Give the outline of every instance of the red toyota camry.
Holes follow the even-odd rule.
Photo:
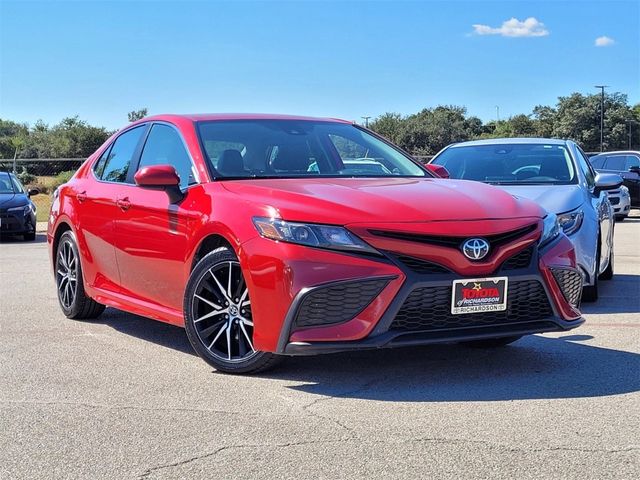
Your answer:
[[[442,179],[375,134],[347,121],[272,115],[160,115],[132,123],[114,135],[55,193],[48,228],[48,238],[60,306],[67,317],[76,319],[97,318],[106,305],[184,327],[194,349],[205,361],[224,372],[248,373],[266,369],[284,355],[303,355],[359,349],[460,341],[487,347],[506,345],[527,334],[571,329],[583,323],[578,307],[582,283],[570,241],[559,231],[556,218],[535,204],[483,183]]]

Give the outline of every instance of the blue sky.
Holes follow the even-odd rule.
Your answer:
[[[485,121],[495,118],[497,104],[502,117],[529,112],[536,104],[554,104],[557,97],[575,91],[595,93],[594,84],[612,85],[611,90],[627,93],[632,103],[640,102],[640,1],[541,1],[533,2],[393,1],[203,2],[171,1],[43,2],[0,0],[0,117],[32,123],[39,119],[52,123],[76,114],[94,124],[115,128],[125,124],[127,111],[147,106],[150,112],[262,112],[304,114],[352,119],[392,111],[406,114],[440,104],[462,105]]]

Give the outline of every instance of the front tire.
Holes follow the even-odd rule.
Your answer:
[[[105,306],[96,302],[84,293],[82,269],[75,236],[72,231],[66,231],[61,236],[56,249],[55,274],[58,298],[60,306],[65,316],[71,319],[95,319],[104,311]]]
[[[26,241],[33,241],[36,239],[36,235],[35,231],[33,232],[27,233],[23,235],[23,239]]]
[[[255,350],[253,346],[253,320],[248,289],[238,260],[233,252],[227,248],[220,248],[209,253],[200,260],[192,272],[187,285],[184,300],[184,310],[185,326],[190,343],[198,355],[217,370],[225,373],[246,374],[263,371],[275,365],[282,358],[272,353]]]

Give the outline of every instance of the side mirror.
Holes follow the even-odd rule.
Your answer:
[[[36,195],[37,195],[41,192],[38,189],[34,188],[28,190],[27,195],[30,197]]]
[[[134,180],[137,185],[143,188],[162,190],[166,192],[169,197],[171,203],[177,203],[181,201],[184,196],[180,188],[180,179],[174,167],[170,165],[154,165],[141,168],[135,173]]]
[[[438,177],[446,179],[451,177],[448,171],[445,167],[436,164],[430,163],[431,164],[426,164],[426,168],[432,173]]]
[[[616,174],[612,174],[600,173],[595,176],[595,182],[594,195],[598,196],[602,191],[613,190],[619,188],[623,183],[623,178]]]
[[[632,166],[629,168],[629,172],[635,173],[640,175],[640,166]]]

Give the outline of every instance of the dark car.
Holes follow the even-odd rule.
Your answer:
[[[640,151],[616,151],[612,152],[602,153],[594,156],[589,159],[592,165],[598,172],[617,173],[623,178],[623,184],[628,188],[631,199],[631,208],[640,208]]]
[[[14,174],[6,172],[0,172],[0,235],[22,235],[25,240],[35,240],[36,222],[36,207],[29,197],[39,193],[37,189],[26,190]]]

